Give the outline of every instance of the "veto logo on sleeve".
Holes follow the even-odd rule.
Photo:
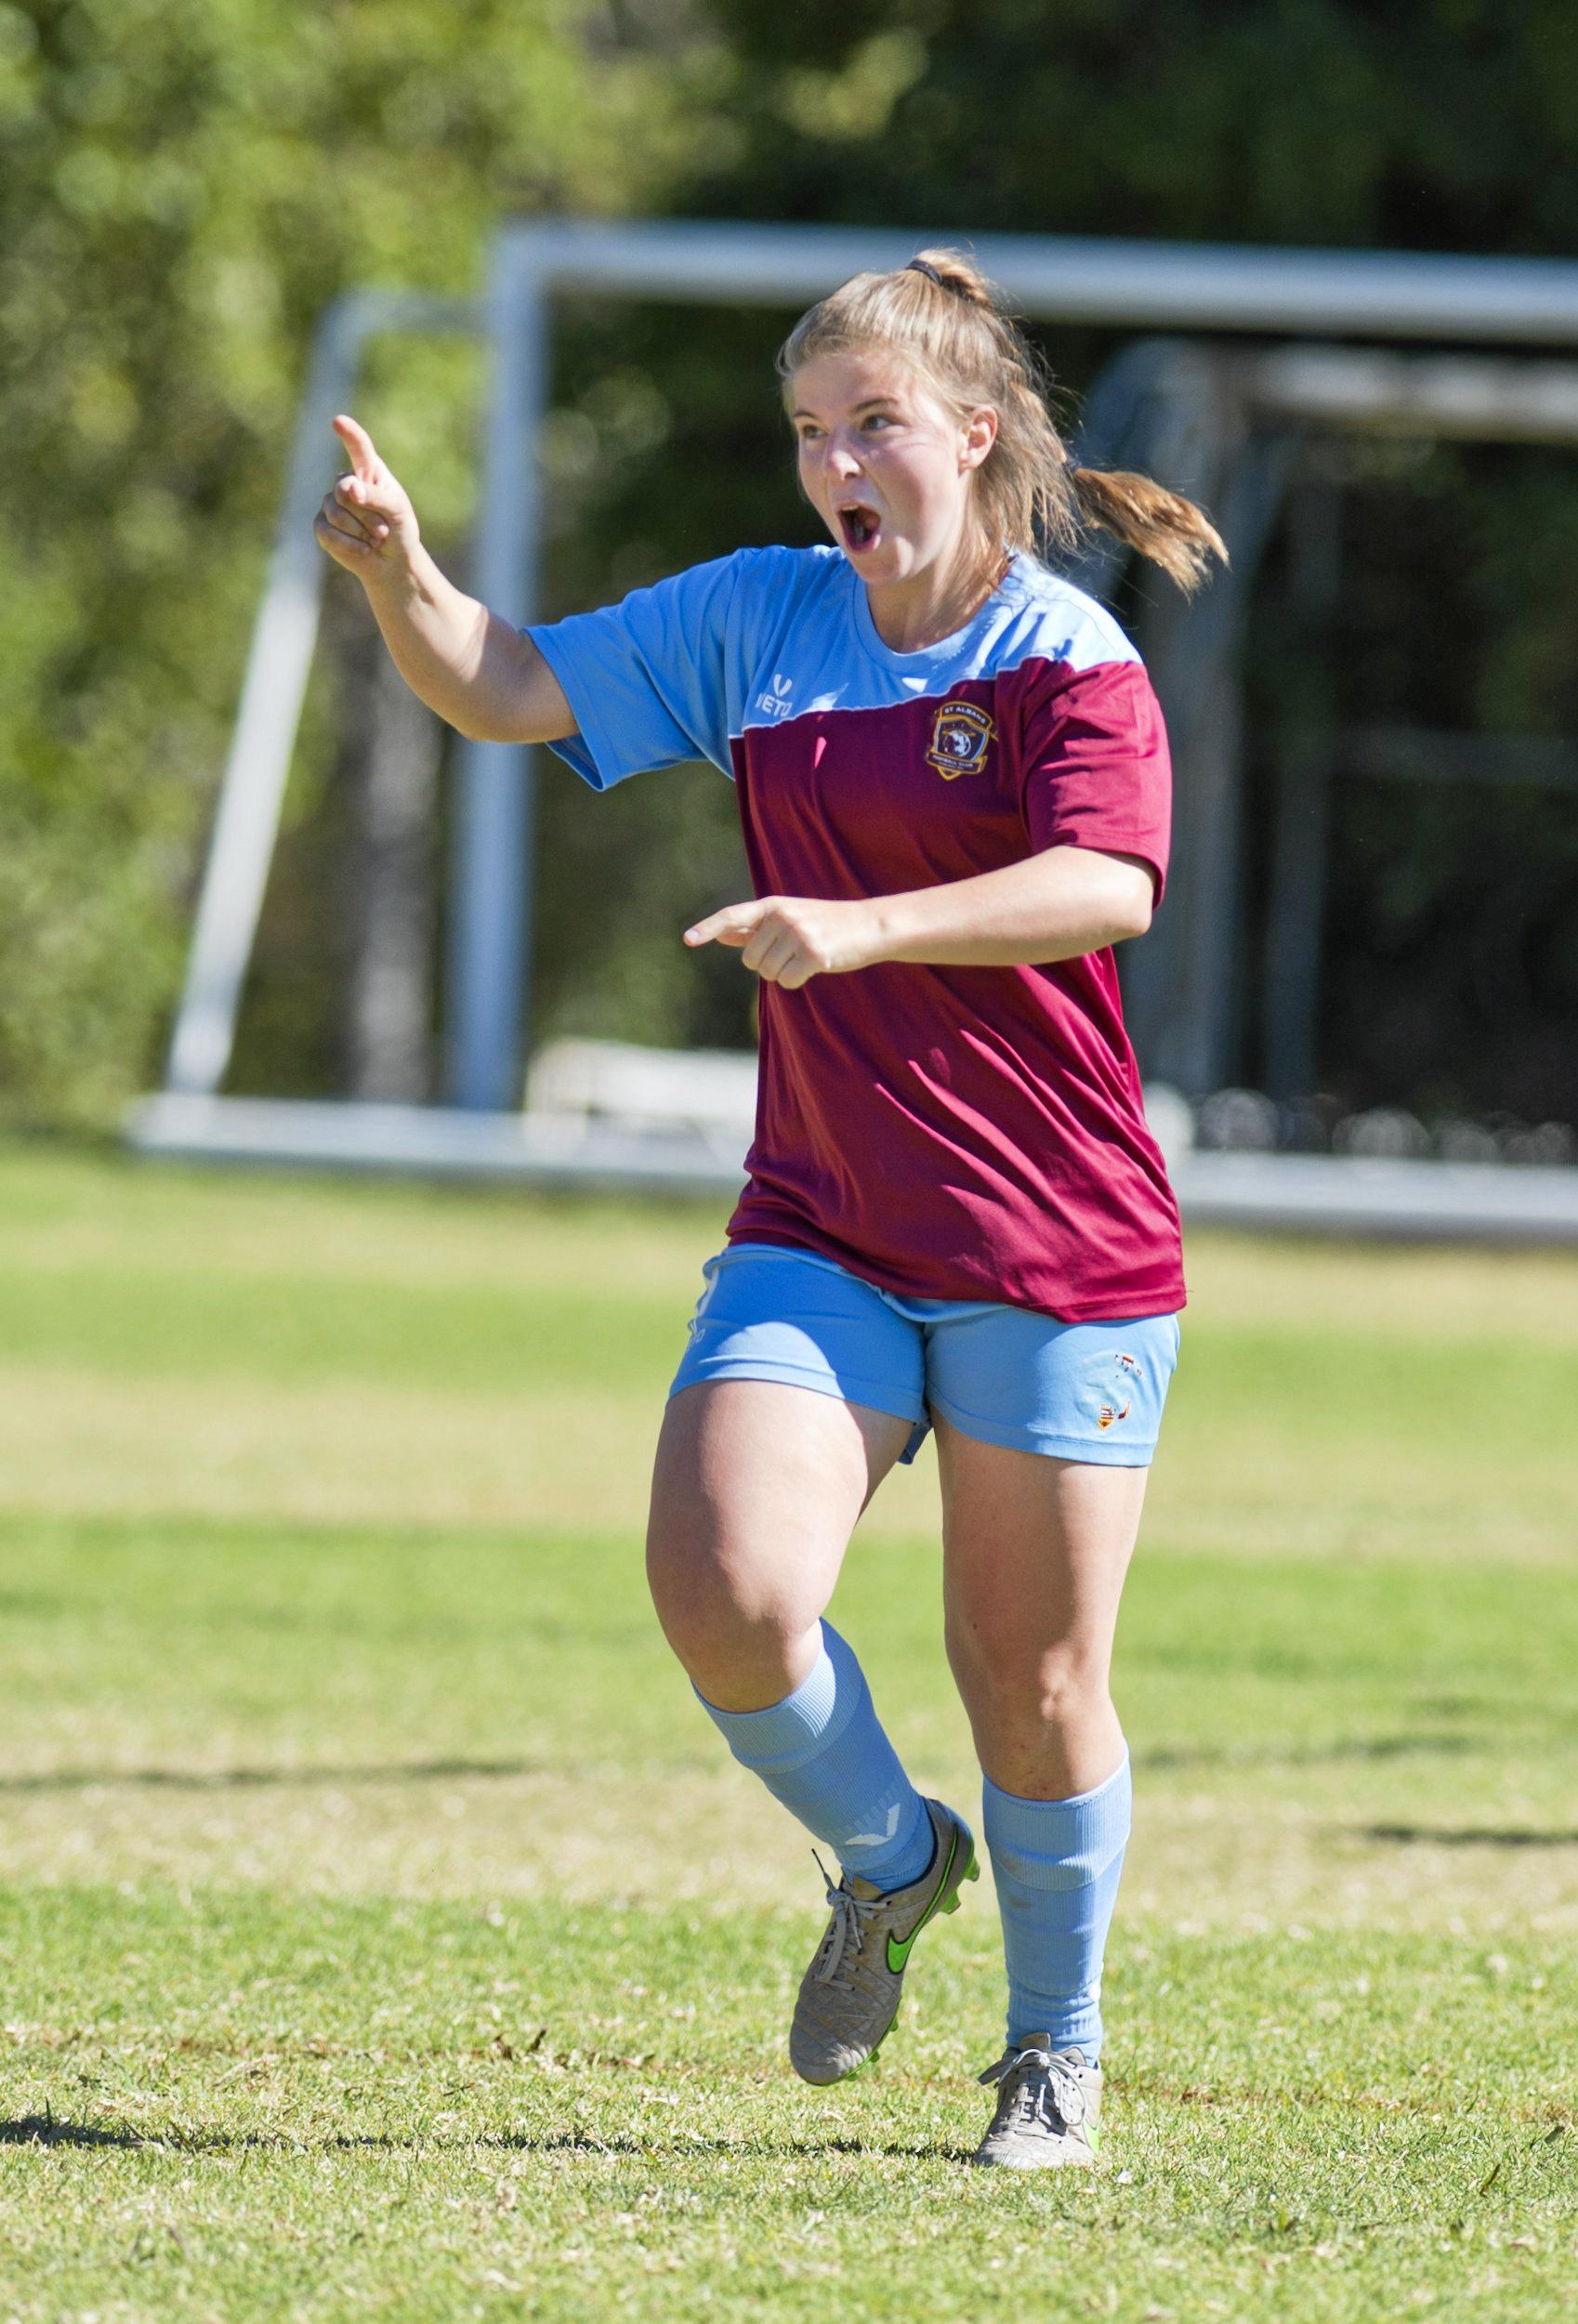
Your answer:
[[[925,756],[945,780],[980,770],[985,762],[987,751],[995,735],[994,722],[986,711],[971,702],[949,700],[940,704],[934,716],[931,742]]]

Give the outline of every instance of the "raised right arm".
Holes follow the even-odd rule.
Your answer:
[[[544,743],[573,733],[576,723],[563,690],[539,650],[529,637],[449,582],[421,545],[401,573],[366,582],[366,596],[389,651],[408,685],[431,708],[470,740]]]
[[[334,424],[354,465],[325,497],[313,529],[321,546],[361,581],[391,657],[407,683],[422,701],[470,740],[526,742],[554,742],[576,732],[576,720],[561,687],[533,640],[448,581],[422,544],[412,503],[355,420],[342,414]]]

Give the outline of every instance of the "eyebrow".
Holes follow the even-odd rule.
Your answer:
[[[894,406],[898,400],[886,395],[864,400],[850,408],[857,414],[883,406]],[[818,414],[804,407],[798,407],[790,414],[795,420],[801,417],[815,418]]]

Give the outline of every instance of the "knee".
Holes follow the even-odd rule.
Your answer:
[[[811,1620],[776,1591],[746,1574],[717,1544],[654,1529],[648,1542],[647,1570],[650,1592],[665,1638],[691,1681],[708,1700],[733,1708],[729,1699],[743,1681],[751,1693],[765,1686],[770,1690],[792,1663]]]
[[[743,1612],[724,1565],[709,1548],[674,1530],[654,1530],[649,1536],[646,1563],[649,1590],[665,1636],[689,1668],[690,1650],[721,1629],[738,1627]]]
[[[1061,1730],[1081,1725],[1107,1705],[1109,1699],[1109,1672],[1106,1657],[1059,1648],[1043,1657],[1035,1673],[1032,1697],[1036,1720],[1043,1728]]]
[[[1034,1648],[1016,1639],[993,1640],[976,1632],[949,1629],[948,1651],[960,1688],[977,1724],[1026,1740],[1080,1730],[1110,1704],[1108,1656],[1070,1639]]]

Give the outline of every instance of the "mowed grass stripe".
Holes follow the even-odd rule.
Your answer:
[[[803,1967],[794,1915],[741,1912],[727,1990],[715,1981],[718,1929],[713,1914],[612,1903],[601,1909],[520,1898],[505,1904],[272,1896],[256,1887],[220,1895],[148,1883],[130,1897],[117,1886],[89,1884],[7,1889],[0,1907],[10,1988],[9,2040],[36,2039],[46,2055],[27,2070],[49,2079],[48,2056],[72,2048],[111,2053],[125,2034],[169,2069],[178,2056],[318,2058],[332,2050],[399,2062],[430,2057],[516,2066],[492,2098],[531,2084],[528,2063],[650,2068],[656,2076],[713,2076],[719,2064],[713,2015],[740,2042],[746,2080],[776,2082],[785,2029],[781,2011]],[[1126,2030],[1113,2087],[1176,2086],[1189,2104],[1246,2104],[1269,2095],[1340,2105],[1355,2091],[1380,2112],[1396,2080],[1392,2110],[1440,2111],[1459,2088],[1549,2126],[1573,2119],[1570,2102],[1543,2090],[1543,2078],[1563,2062],[1578,2000],[1578,1964],[1527,1941],[1488,1950],[1444,1935],[1281,1931],[1256,1937],[1195,1937],[1139,1918],[1115,1936],[1109,1973]],[[999,2029],[988,1914],[973,1909],[929,1937],[891,2055],[816,2106],[861,2101],[878,2080],[946,2081]],[[1475,2026],[1514,2007],[1522,2028],[1516,2058],[1479,2043]],[[120,1926],[114,1996],[73,2013],[64,2000],[92,2002],[105,1967],[102,1923]],[[1363,2045],[1326,2040],[1322,2026],[1364,2022]]]
[[[84,1889],[9,1898],[0,1930],[17,1981],[15,2111],[0,2139],[1,2249],[25,2315],[124,2285],[137,2313],[306,2314],[589,2313],[815,2312],[835,2281],[874,2315],[901,2315],[925,2281],[936,2314],[972,2317],[999,2270],[1038,2314],[1145,2316],[1171,2285],[1247,2314],[1275,2282],[1280,2314],[1337,2317],[1395,2313],[1396,2291],[1441,2283],[1441,2250],[1499,2293],[1498,2317],[1564,2299],[1574,2127],[1549,2092],[1577,1994],[1523,1950],[1488,1964],[1440,1940],[1193,1942],[1131,1928],[1112,1963],[1128,2034],[1111,2100],[1125,2175],[1005,2184],[963,2171],[985,2102],[968,2082],[988,2009],[982,1963],[946,1930],[914,1976],[901,2026],[874,2072],[829,2094],[784,2081],[781,2026],[796,1964],[779,1921],[741,1914],[720,1982],[714,1924],[677,1913],[422,1910]],[[111,1914],[123,1937],[114,2006],[72,2016],[52,2005],[62,1983],[91,1992]]]
[[[651,1448],[706,1254],[720,1240],[727,1205],[661,1209],[485,1192],[207,1178],[73,1158],[54,1165],[32,1149],[0,1152],[0,1261],[7,1286],[7,1332],[0,1345],[0,1505],[232,1515],[270,1507],[294,1519],[642,1525]],[[1191,1305],[1147,1525],[1148,1550],[1563,1560],[1571,1555],[1578,1354],[1578,1260],[1560,1254],[1331,1251],[1203,1237],[1190,1241]],[[871,1534],[936,1529],[930,1459],[889,1481],[866,1521]]]
[[[805,1837],[729,1762],[655,1633],[640,1571],[646,1473],[668,1372],[723,1212],[165,1173],[34,1148],[0,1153],[0,1268],[18,1292],[0,1388],[0,1568],[9,1751],[1,1776],[0,2314],[33,2318],[770,2317],[1189,2317],[1546,2318],[1573,2311],[1578,2235],[1571,2058],[1578,1909],[1578,1601],[1569,1587],[1578,1464],[1570,1422],[1578,1265],[1530,1255],[1354,1251],[1198,1238],[1185,1356],[1119,1640],[1118,1687],[1141,1782],[1108,1988],[1112,2095],[1108,2168],[1090,2178],[1012,2186],[963,2168],[990,2105],[969,2078],[998,2045],[1002,1963],[987,1882],[921,1947],[902,2026],[870,2077],[817,2095],[784,2070],[787,2004],[823,1914]],[[836,1606],[917,1780],[967,1803],[977,1774],[941,1651],[935,1473],[924,1463],[886,1488],[857,1537]]]
[[[620,1687],[622,1718],[680,1686],[647,1598],[638,1544],[623,1535],[291,1527],[257,1522],[31,1520],[0,1517],[0,1605],[7,1616],[18,1712],[44,1719],[52,1701],[152,1695],[204,1687],[202,1650],[272,1671],[288,1696],[309,1676],[365,1666],[393,1674],[415,1657],[471,1672],[467,1713],[581,1722],[615,1741],[606,1689]],[[1194,1707],[1155,1744],[1192,1742],[1216,1735],[1221,1700],[1244,1685],[1271,1690],[1288,1708],[1274,1730],[1286,1737],[1311,1732],[1307,1705],[1320,1698],[1394,1705],[1393,1726],[1435,1733],[1455,1720],[1578,1729],[1578,1595],[1553,1589],[1543,1567],[1454,1568],[1449,1590],[1431,1564],[1368,1562],[1334,1582],[1328,1562],[1288,1557],[1251,1569],[1237,1559],[1143,1559],[1132,1579],[1120,1630],[1121,1677],[1141,1721],[1151,1686],[1175,1682]],[[838,1608],[892,1687],[949,1699],[940,1649],[940,1556],[930,1543],[856,1543],[839,1585]],[[393,1701],[378,1726],[405,1738],[410,1723]],[[692,1728],[699,1752],[714,1756],[705,1722]]]
[[[113,1277],[134,1267],[161,1280],[214,1276],[442,1288],[454,1295],[507,1280],[581,1293],[590,1302],[636,1291],[660,1297],[692,1294],[702,1257],[718,1245],[730,1206],[726,1198],[683,1204],[536,1194],[528,1190],[204,1171],[139,1162],[112,1149],[91,1154],[52,1145],[0,1145],[0,1254],[8,1275]],[[1198,1231],[1188,1238],[1193,1325],[1210,1321],[1253,1332],[1273,1318],[1369,1340],[1495,1342],[1533,1351],[1578,1347],[1578,1253],[1274,1240]]]
[[[95,1859],[122,1872],[431,1893],[491,1892],[728,1898],[733,1889],[813,1907],[817,1892],[803,1838],[721,1754],[651,1617],[637,1544],[627,1537],[96,1522],[33,1524],[0,1524],[0,1607],[7,1613],[15,1745],[0,1784],[0,1862],[14,1878],[76,1878]],[[1577,1607],[1538,1569],[1458,1569],[1448,1591],[1435,1567],[1365,1565],[1335,1592],[1320,1560],[1145,1562],[1132,1582],[1115,1680],[1141,1778],[1142,1812],[1130,1876],[1143,1897],[1180,1892],[1182,1915],[1225,1924],[1282,1911],[1348,1920],[1372,1907],[1416,1926],[1460,1916],[1500,1926],[1516,1894],[1546,1927],[1573,1925],[1578,1904]],[[856,1545],[835,1609],[863,1652],[890,1728],[925,1787],[970,1803],[978,1780],[940,1646],[940,1559],[930,1543]]]

